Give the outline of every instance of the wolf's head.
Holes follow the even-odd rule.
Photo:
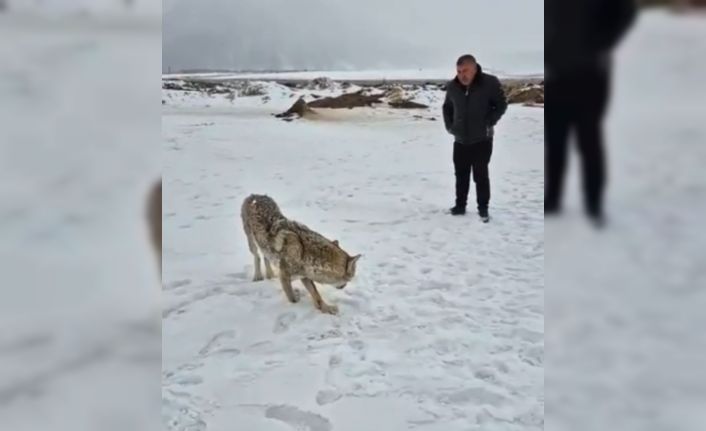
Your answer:
[[[345,281],[335,286],[338,289],[342,289],[346,287],[347,283],[355,277],[356,271],[356,263],[363,255],[359,254],[355,256],[347,256],[345,275]]]
[[[326,268],[322,270],[322,278],[327,279],[327,283],[334,286],[339,289],[343,289],[355,276],[356,272],[356,264],[362,255],[351,256],[341,248],[338,241],[336,239],[330,243],[329,252],[330,259],[329,260],[330,265]]]

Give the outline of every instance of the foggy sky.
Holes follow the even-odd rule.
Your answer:
[[[262,70],[307,69],[327,70],[364,69],[441,68],[451,66],[460,53],[471,52],[487,67],[512,73],[541,72],[543,67],[543,1],[539,0],[204,0],[172,0],[164,2],[163,35],[163,70],[200,69]]]

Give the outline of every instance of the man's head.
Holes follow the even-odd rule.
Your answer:
[[[465,54],[458,58],[456,65],[457,73],[457,77],[460,82],[464,85],[470,85],[474,78],[478,70],[476,60],[473,56],[469,54]]]

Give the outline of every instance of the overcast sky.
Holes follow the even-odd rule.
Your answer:
[[[163,26],[163,69],[219,69],[252,70],[313,69],[321,70],[362,69],[444,68],[451,65],[460,53],[471,52],[487,67],[508,73],[541,73],[543,66],[543,0],[200,0],[165,0]]]

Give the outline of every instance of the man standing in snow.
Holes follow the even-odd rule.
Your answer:
[[[453,215],[465,215],[470,183],[471,172],[476,188],[477,211],[483,222],[489,222],[488,206],[490,198],[490,187],[488,167],[492,152],[494,127],[506,111],[507,103],[500,83],[497,77],[483,72],[481,67],[473,56],[467,54],[460,57],[456,62],[457,76],[447,84],[445,101],[443,105],[443,114],[446,131],[454,137],[453,159],[456,179],[456,204],[449,212]]]
[[[568,154],[568,141],[571,132],[575,131],[582,168],[585,211],[590,219],[598,226],[603,225],[603,193],[605,182],[605,159],[603,147],[602,120],[609,99],[610,55],[635,18],[636,8],[634,0],[548,0],[545,4],[545,71],[546,75],[545,142],[545,215],[557,214],[561,209],[561,199]]]

